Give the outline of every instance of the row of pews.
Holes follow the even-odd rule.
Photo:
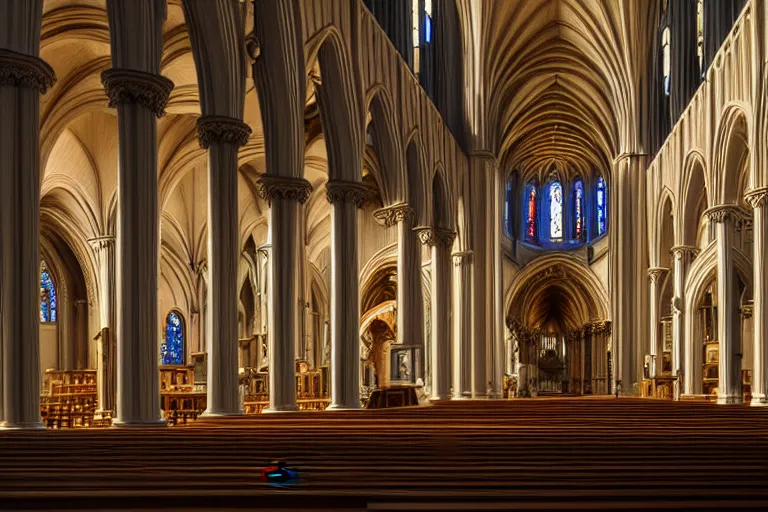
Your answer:
[[[233,418],[202,418],[188,426],[172,429],[127,429],[0,432],[0,501],[6,508],[57,509],[64,501],[69,509],[201,508],[218,509],[250,506],[267,510],[285,507],[429,510],[765,510],[768,503],[768,460],[765,456],[768,436],[768,410],[743,406],[719,406],[704,402],[676,402],[630,398],[586,397],[442,402],[427,408],[257,415]],[[298,487],[289,492],[267,487],[259,472],[274,458],[284,459],[302,475]],[[52,460],[66,460],[67,472],[51,464]]]

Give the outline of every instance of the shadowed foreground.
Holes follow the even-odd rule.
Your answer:
[[[440,510],[455,502],[458,509],[585,510],[603,507],[614,509],[758,509],[768,506],[768,410],[703,403],[601,398],[577,399],[563,398],[507,401],[456,401],[413,410],[294,413],[199,421],[192,426],[150,430],[0,431],[0,508],[86,509],[187,508],[290,508],[404,509]],[[261,482],[260,471],[271,458],[283,458],[301,471],[302,481],[296,489],[272,489]]]

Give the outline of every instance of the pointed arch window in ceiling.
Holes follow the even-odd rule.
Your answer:
[[[607,217],[606,215],[607,207],[607,193],[605,181],[603,177],[599,177],[597,181],[596,190],[596,196],[597,225],[598,237],[606,232],[607,225],[606,221]]]
[[[666,27],[662,34],[662,49],[663,71],[663,89],[666,96],[670,96],[670,75],[671,65],[670,42],[670,28]]]
[[[175,311],[171,311],[166,318],[164,339],[161,348],[161,365],[180,365],[184,364],[184,324],[180,314]]]
[[[531,240],[536,240],[536,230],[537,208],[536,199],[537,193],[535,185],[529,185],[526,196],[527,198],[526,231],[526,236]]]
[[[40,276],[40,321],[46,323],[57,322],[57,295],[54,283],[47,269],[47,265],[43,261]]]
[[[573,192],[573,235],[575,240],[582,240],[584,233],[584,225],[583,214],[584,210],[583,197],[583,182],[579,179],[574,183]]]
[[[697,33],[697,51],[700,73],[703,77],[705,71],[704,66],[704,4],[703,0],[697,0],[697,15],[696,19]]]
[[[550,224],[550,240],[561,240],[563,237],[563,198],[562,187],[559,181],[554,181],[549,188],[549,202]]]

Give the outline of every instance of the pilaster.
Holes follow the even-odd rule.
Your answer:
[[[660,267],[648,268],[648,272],[650,287],[649,291],[650,303],[650,354],[651,360],[650,375],[652,378],[657,376],[657,360],[660,353],[659,346],[659,304],[661,288],[664,278],[669,269]]]
[[[472,385],[471,381],[472,367],[471,349],[472,345],[471,314],[472,257],[472,252],[457,252],[452,255],[454,267],[453,284],[453,312],[452,316],[453,324],[453,398],[472,398]]]
[[[768,406],[768,301],[764,295],[768,289],[768,255],[766,255],[766,246],[768,242],[768,186],[750,190],[744,198],[753,209],[753,273],[753,302],[753,348],[754,352],[753,363],[752,397],[751,406]]]

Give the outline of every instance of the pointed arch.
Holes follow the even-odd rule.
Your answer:
[[[703,213],[706,209],[712,205],[712,196],[707,174],[704,156],[698,150],[690,151],[684,160],[681,199],[678,206],[680,212],[677,221],[678,243],[684,245],[695,246]]]
[[[713,153],[711,161],[715,172],[717,204],[736,204],[743,203],[743,194],[748,187],[750,162],[749,157],[751,151],[750,134],[751,123],[746,109],[741,105],[732,103],[725,107],[719,124],[712,149]]]
[[[678,238],[674,230],[675,223],[674,214],[677,210],[674,201],[672,192],[666,187],[663,188],[655,213],[655,220],[653,224],[655,242],[653,246],[656,252],[651,256],[655,263],[653,266],[671,269],[671,256],[670,252],[675,243]]]
[[[431,189],[432,195],[433,219],[434,227],[454,230],[451,202],[451,196],[446,179],[444,168],[440,163],[436,168],[432,178],[432,185]]]
[[[371,119],[369,128],[380,164],[380,178],[379,182],[384,206],[390,206],[399,202],[407,202],[408,192],[405,159],[402,148],[398,125],[395,121],[391,98],[388,90],[382,84],[377,84],[369,90],[366,100],[366,112],[370,113]]]
[[[414,130],[409,136],[406,142],[406,158],[408,182],[408,203],[412,208],[414,213],[416,226],[430,226],[432,213],[431,196],[430,190],[431,184],[428,180],[426,160],[426,156],[420,134],[418,130]]]

